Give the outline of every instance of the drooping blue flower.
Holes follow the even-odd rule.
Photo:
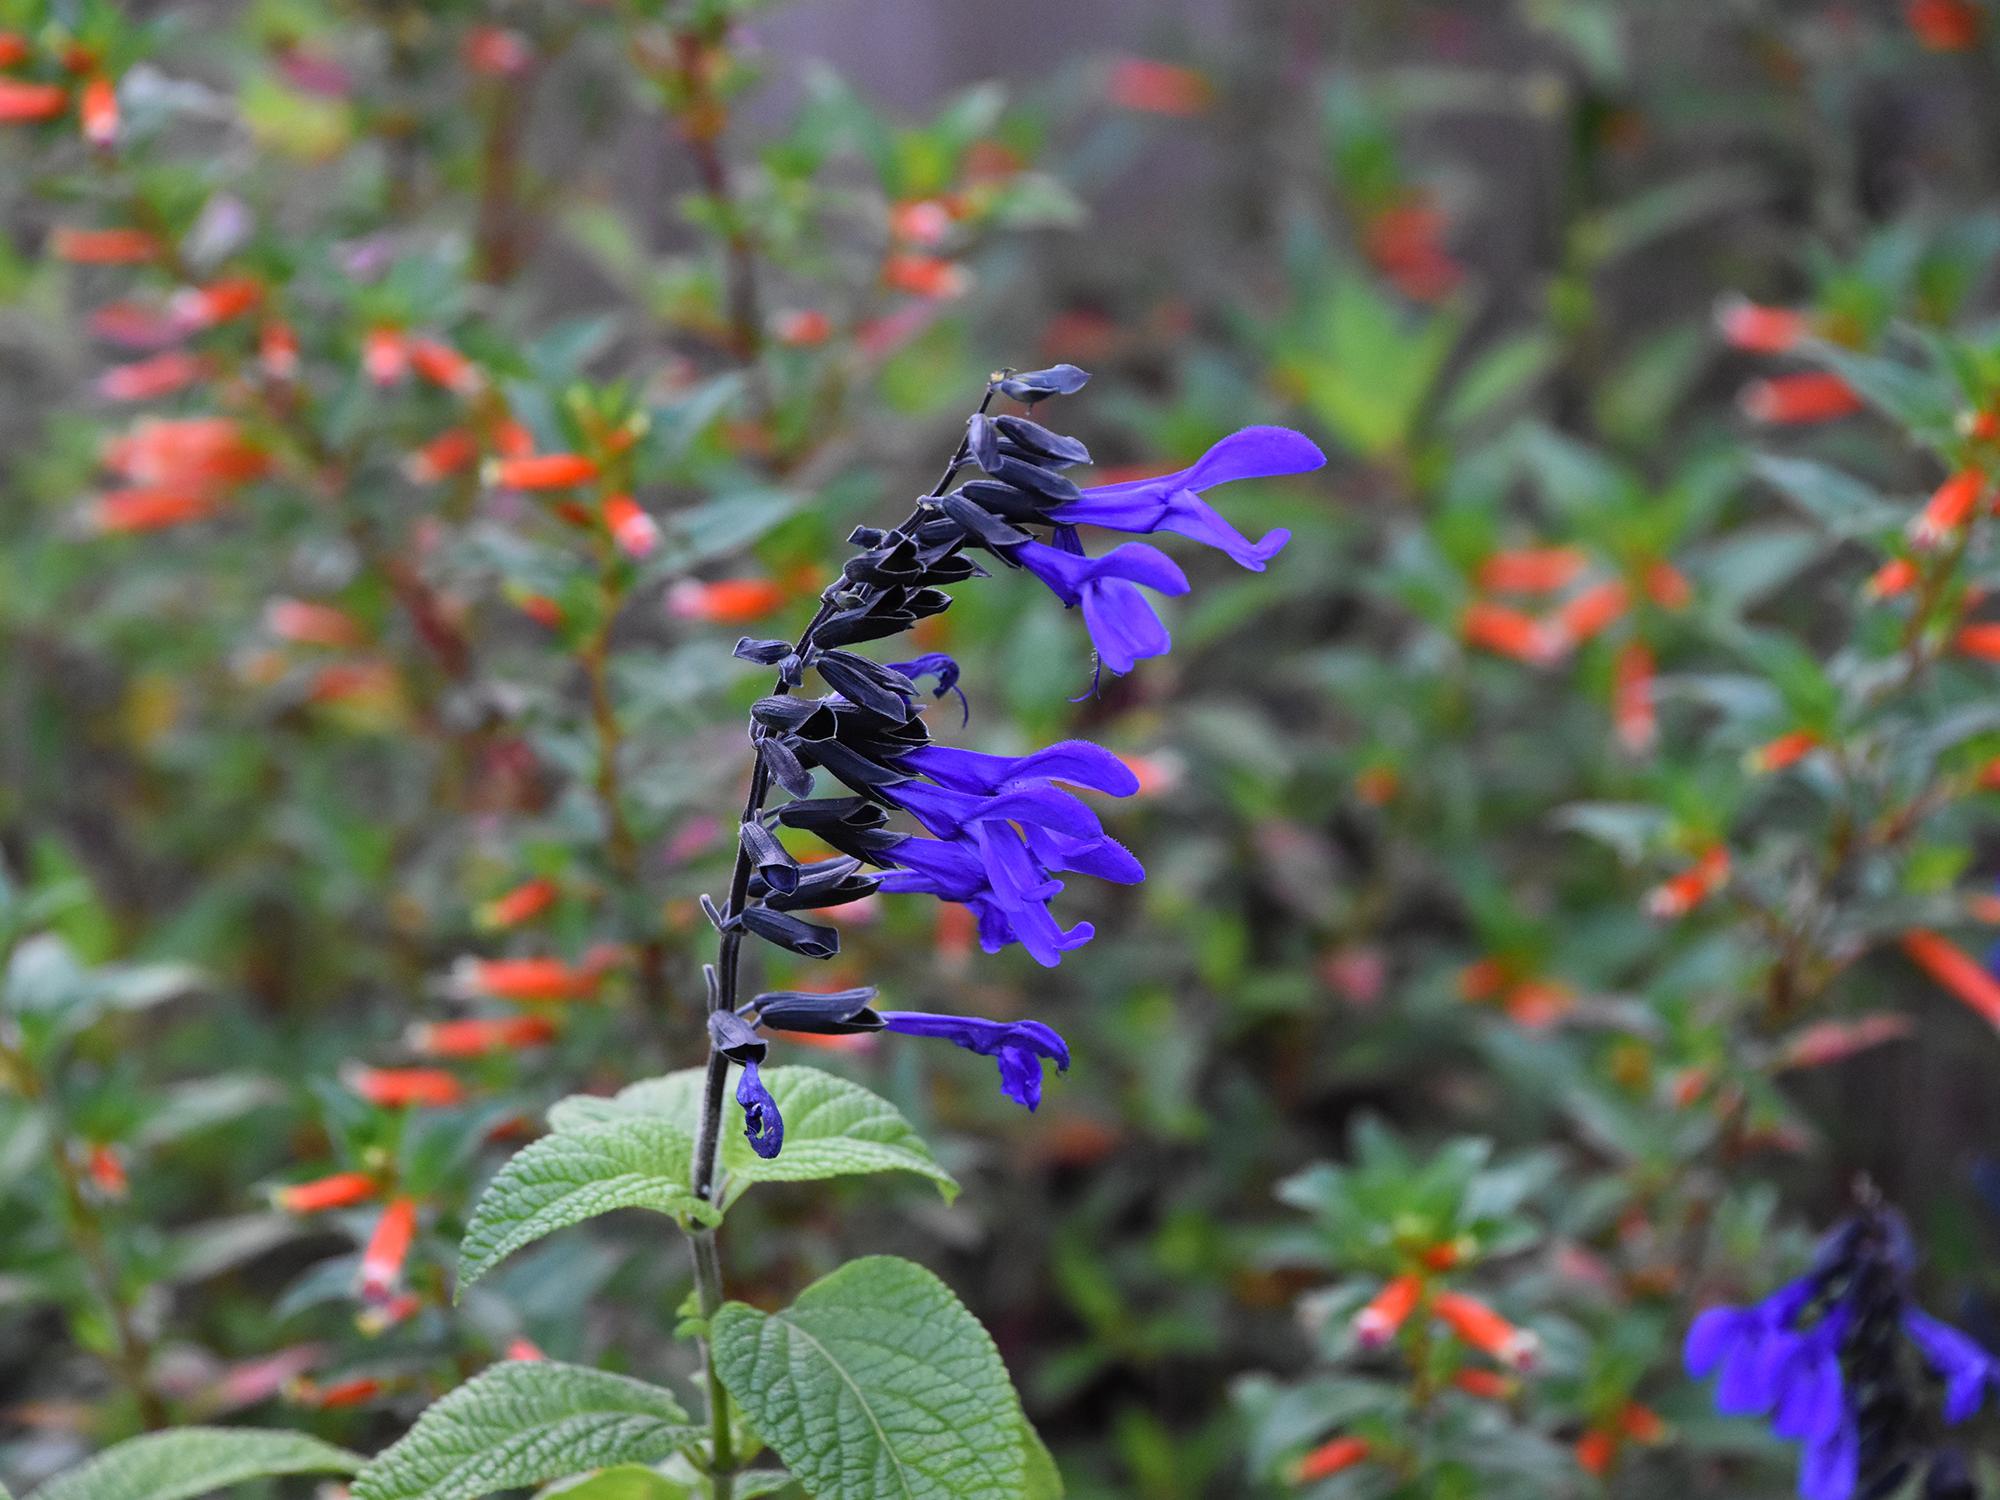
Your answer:
[[[1053,520],[1068,525],[1088,524],[1134,534],[1172,531],[1219,550],[1245,568],[1260,572],[1290,539],[1287,530],[1275,530],[1252,543],[1202,498],[1202,490],[1233,480],[1285,476],[1316,470],[1327,461],[1319,448],[1303,435],[1284,427],[1260,426],[1241,430],[1217,442],[1191,467],[1167,475],[1084,489],[1080,497],[1049,512]]]
[[[929,1013],[884,1011],[880,1014],[887,1030],[907,1035],[944,1039],[978,1054],[997,1059],[1003,1093],[1033,1112],[1041,1100],[1043,1081],[1042,1059],[1053,1060],[1059,1072],[1067,1071],[1070,1059],[1066,1043],[1051,1027],[1033,1020],[1002,1022],[973,1017]]]
[[[1062,741],[1025,756],[1013,757],[979,752],[931,743],[898,757],[898,764],[916,770],[941,785],[957,791],[988,796],[1004,788],[1026,782],[1062,781],[1118,796],[1132,795],[1139,789],[1138,777],[1115,754],[1085,740]]]
[[[766,1159],[777,1158],[782,1148],[784,1133],[783,1121],[776,1102],[761,1081],[757,1062],[744,1062],[735,1097],[745,1114],[745,1135],[755,1154]]]
[[[957,661],[946,653],[925,653],[909,661],[889,664],[889,669],[917,682],[925,678],[934,678],[938,684],[933,691],[933,697],[941,698],[948,692],[956,695],[961,705],[961,724],[969,722],[969,698],[958,685],[961,672]]]
[[[1094,928],[1087,922],[1064,928],[1056,919],[1048,903],[1064,886],[1043,871],[1008,861],[1005,842],[1020,836],[1004,824],[983,824],[962,839],[903,838],[881,852],[880,858],[895,867],[882,877],[879,889],[889,893],[921,893],[967,906],[976,916],[982,949],[992,953],[1018,942],[1036,962],[1047,968],[1058,965],[1061,954],[1082,946],[1094,936]]]
[[[1909,1310],[1903,1320],[1905,1330],[1932,1370],[1945,1382],[1943,1413],[1946,1422],[1955,1425],[1975,1415],[1984,1403],[1989,1390],[2000,1390],[2000,1362],[1965,1333],[1916,1309]]]
[[[1081,607],[1087,629],[1104,667],[1116,674],[1128,673],[1137,661],[1166,654],[1172,643],[1166,628],[1139,586],[1167,595],[1185,594],[1190,587],[1181,569],[1166,554],[1147,544],[1127,542],[1098,557],[1085,556],[1072,528],[1062,527],[1055,532],[1055,546],[1029,540],[1006,549],[1005,556],[1042,580],[1067,605]]]
[[[912,814],[928,831],[939,837],[953,837],[971,825],[989,822],[1018,822],[1045,827],[1075,838],[1101,838],[1103,830],[1096,814],[1076,797],[1040,781],[1020,781],[990,795],[965,792],[912,778],[878,788],[879,794]]]

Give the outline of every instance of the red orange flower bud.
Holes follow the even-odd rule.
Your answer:
[[[1955,648],[1965,655],[1989,661],[2000,661],[2000,622],[1984,622],[1966,626],[1959,630],[1954,639]]]
[[[1837,420],[1862,410],[1864,402],[1841,377],[1829,372],[1807,372],[1754,381],[1745,387],[1737,400],[1741,411],[1749,420],[1772,425],[1801,425]]]
[[[1641,1443],[1650,1444],[1663,1440],[1667,1431],[1665,1422],[1652,1410],[1635,1402],[1628,1401],[1621,1409],[1616,1418],[1619,1429],[1624,1436]]]
[[[410,1197],[398,1197],[389,1203],[380,1217],[363,1251],[360,1276],[360,1294],[366,1302],[381,1302],[393,1295],[398,1285],[414,1237],[416,1204]]]
[[[461,395],[472,395],[482,388],[484,381],[481,371],[470,359],[441,341],[433,339],[418,339],[408,343],[407,354],[409,367],[421,378],[442,389]]]
[[[58,85],[30,82],[0,77],[0,125],[44,122],[57,118],[66,112],[69,101],[68,90]]]
[[[1588,556],[1577,547],[1553,547],[1517,549],[1497,553],[1484,560],[1477,569],[1476,580],[1480,588],[1497,592],[1548,593],[1560,591],[1576,579],[1589,564]]]
[[[1882,599],[1906,592],[1916,584],[1919,576],[1915,563],[1908,558],[1894,558],[1885,563],[1871,575],[1864,587],[1864,592],[1870,599]]]
[[[603,505],[604,520],[619,547],[633,558],[641,558],[652,552],[659,544],[660,534],[657,524],[629,495],[620,494],[607,498]]]
[[[1290,1477],[1294,1483],[1302,1484],[1314,1482],[1340,1473],[1366,1460],[1373,1450],[1368,1440],[1354,1437],[1341,1437],[1330,1440],[1307,1453],[1292,1466]]]
[[[87,1173],[92,1184],[100,1194],[108,1198],[123,1199],[129,1191],[129,1180],[122,1153],[118,1147],[103,1142],[90,1145],[87,1158]]]
[[[1906,955],[1936,981],[1989,1023],[2000,1028],[2000,982],[1977,960],[1935,932],[1917,929],[1904,934],[1899,942]]]
[[[888,256],[883,263],[882,278],[884,285],[894,290],[931,300],[946,300],[960,295],[970,286],[970,276],[964,267],[948,259],[920,254],[899,253]]]
[[[1672,564],[1664,560],[1654,560],[1646,565],[1642,574],[1642,585],[1648,597],[1660,607],[1671,610],[1683,609],[1692,599],[1692,586],[1684,574]]]
[[[1662,919],[1681,916],[1692,910],[1722,887],[1728,879],[1730,864],[1727,848],[1716,844],[1702,854],[1689,869],[1654,888],[1646,897],[1645,908],[1649,915]]]
[[[1986,475],[1977,469],[1967,469],[1950,476],[1935,492],[1911,525],[1910,536],[1913,545],[1923,548],[1935,546],[1960,529],[1972,516],[1987,485]]]
[[[547,911],[558,900],[559,888],[553,880],[538,878],[524,882],[482,906],[478,914],[480,924],[488,929],[513,927],[532,920]]]
[[[786,600],[785,591],[776,583],[768,579],[739,578],[705,582],[688,579],[679,580],[667,593],[667,609],[674,617],[719,624],[743,624],[762,618],[782,606]]]
[[[1728,297],[1719,304],[1716,313],[1718,327],[1725,341],[1733,347],[1746,352],[1764,354],[1784,354],[1795,348],[1811,331],[1809,318],[1799,311],[1757,304],[1740,297]]]
[[[1436,1315],[1460,1340],[1511,1368],[1522,1370],[1532,1368],[1539,1354],[1539,1341],[1533,1333],[1514,1325],[1484,1303],[1462,1293],[1442,1292],[1434,1300],[1432,1306]]]
[[[1601,1477],[1608,1472],[1616,1459],[1618,1444],[1615,1435],[1598,1428],[1592,1428],[1584,1433],[1575,1444],[1574,1455],[1579,1466],[1591,1475]]]
[[[265,374],[274,380],[288,381],[296,377],[300,362],[298,339],[290,325],[278,319],[266,319],[259,331],[258,360]]]
[[[286,1212],[308,1214],[349,1207],[372,1200],[379,1191],[379,1184],[372,1175],[358,1171],[338,1173],[318,1179],[279,1188],[272,1194],[275,1205]]]
[[[1393,1339],[1415,1308],[1422,1294],[1422,1282],[1417,1276],[1406,1274],[1393,1279],[1365,1306],[1355,1315],[1352,1326],[1357,1342],[1365,1348],[1381,1347]]]
[[[1621,580],[1611,580],[1587,588],[1565,603],[1557,613],[1554,625],[1558,640],[1564,648],[1580,645],[1594,638],[1629,611],[1631,604],[1630,587]]]
[[[0,31],[0,68],[14,66],[28,59],[32,54],[32,47],[27,38],[19,33],[10,31]]]
[[[1795,730],[1779,736],[1750,752],[1745,758],[1746,769],[1754,773],[1769,773],[1781,771],[1795,765],[1823,743],[1821,737],[1815,732],[1807,730]]]
[[[1546,665],[1561,654],[1562,643],[1555,633],[1541,621],[1525,612],[1481,601],[1468,605],[1460,620],[1460,636],[1469,645],[1535,665]]]
[[[541,1003],[585,999],[595,994],[601,982],[601,973],[595,968],[576,968],[555,957],[486,960],[463,959],[453,972],[454,985],[463,992],[519,1003]]]
[[[528,40],[519,32],[495,25],[479,25],[470,29],[464,38],[462,56],[467,66],[472,72],[488,78],[503,78],[519,76],[533,63],[534,53]]]
[[[263,616],[265,628],[274,636],[289,643],[337,649],[352,648],[363,644],[366,636],[359,623],[343,610],[325,604],[288,598],[275,598],[266,604]]]
[[[479,457],[478,438],[467,428],[454,428],[442,433],[407,458],[403,465],[404,474],[412,483],[429,484],[470,468]]]
[[[172,314],[184,327],[197,330],[212,327],[242,316],[256,308],[263,301],[264,289],[260,282],[245,276],[216,281],[200,287],[184,288],[175,294],[171,303]]]
[[[572,453],[552,453],[499,459],[489,466],[488,482],[501,487],[528,490],[565,488],[587,483],[597,477],[599,468],[595,461],[583,455]]]
[[[1191,117],[1205,112],[1213,101],[1213,88],[1206,76],[1193,68],[1145,58],[1125,57],[1114,60],[1106,83],[1107,99],[1118,107],[1132,111],[1178,117]]]
[[[516,601],[522,612],[537,623],[548,629],[558,629],[564,623],[564,614],[559,604],[546,596],[530,594],[522,597]]]
[[[447,1107],[462,1102],[465,1096],[464,1087],[454,1075],[438,1069],[418,1068],[378,1068],[356,1065],[343,1075],[348,1087],[367,1102],[385,1108],[424,1107]]]
[[[148,232],[134,228],[85,229],[58,227],[50,235],[48,249],[54,257],[70,264],[89,265],[122,265],[145,264],[159,256],[162,247],[158,239]]]
[[[97,393],[109,400],[127,402],[154,400],[183,390],[205,377],[211,370],[211,364],[202,357],[179,350],[169,350],[146,359],[113,367],[99,376],[96,382]]]
[[[1642,641],[1631,640],[1622,647],[1614,663],[1613,720],[1619,742],[1629,753],[1640,754],[1651,748],[1657,736],[1657,717],[1653,697],[1655,662],[1651,649]]]
[[[378,327],[369,330],[364,336],[361,360],[362,368],[370,382],[379,387],[391,386],[401,381],[409,370],[409,345],[401,330],[390,327]]]
[[[202,520],[216,513],[222,505],[218,497],[173,489],[140,487],[108,492],[89,502],[85,509],[85,523],[99,534],[134,534],[152,532]]]
[[[84,139],[94,146],[108,147],[115,143],[119,131],[120,113],[115,84],[107,77],[98,74],[85,84],[79,103],[79,120]]]
[[[1500,1401],[1512,1399],[1519,1387],[1516,1381],[1496,1371],[1482,1368],[1466,1368],[1455,1372],[1451,1378],[1452,1385],[1463,1392],[1481,1399]]]
[[[950,231],[954,217],[949,206],[938,199],[922,199],[895,204],[890,211],[890,233],[893,238],[912,244],[934,246],[940,243]]]
[[[506,1359],[531,1362],[546,1360],[546,1354],[530,1340],[524,1337],[514,1337],[508,1344],[505,1355]]]
[[[410,1047],[420,1055],[437,1058],[472,1058],[504,1051],[517,1051],[548,1044],[558,1030],[553,1020],[543,1014],[489,1018],[473,1018],[415,1025],[410,1031]]]
[[[383,1389],[382,1381],[369,1377],[356,1377],[323,1387],[303,1377],[287,1386],[286,1395],[293,1404],[318,1410],[350,1409],[364,1405],[378,1397]]]
[[[793,347],[809,347],[824,343],[832,334],[832,321],[825,313],[817,310],[788,310],[776,314],[772,321],[772,335],[778,343]]]

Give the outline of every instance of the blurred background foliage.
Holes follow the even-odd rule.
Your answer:
[[[991,366],[1076,361],[1097,377],[1066,414],[1107,471],[1167,468],[1242,423],[1286,421],[1330,450],[1324,473],[1231,496],[1231,519],[1295,536],[1269,573],[1210,578],[1172,619],[1175,654],[1094,686],[1082,630],[1007,583],[971,592],[923,638],[964,664],[973,746],[1006,751],[1081,732],[1133,758],[1147,789],[1113,821],[1153,875],[1142,888],[1075,892],[1100,936],[1056,972],[968,956],[969,933],[923,902],[842,909],[855,963],[899,1006],[1045,1016],[1078,1060],[1035,1118],[1008,1109],[973,1060],[861,1048],[820,1059],[894,1098],[968,1187],[955,1209],[910,1189],[771,1191],[730,1238],[737,1294],[775,1301],[850,1255],[892,1249],[938,1268],[992,1328],[1076,1496],[1786,1494],[1782,1453],[1705,1410],[1674,1352],[1695,1305],[1767,1290],[1867,1173],[1919,1226],[1929,1300],[1997,1339],[1991,1006],[1912,931],[1981,946],[1996,653],[1965,633],[1995,566],[1977,529],[1913,552],[1902,530],[1944,476],[1993,456],[1997,22],[1983,3],[1350,0],[936,8],[893,0],[378,0],[136,5],[0,0],[0,303],[0,823],[8,961],[0,1124],[0,1473],[24,1486],[138,1426],[194,1418],[290,1424],[372,1451],[439,1392],[524,1339],[557,1357],[657,1369],[686,1273],[645,1225],[614,1220],[524,1254],[453,1309],[449,1268],[470,1195],[552,1099],[695,1061],[701,893],[724,881],[752,672],[729,645],[797,628],[853,524],[881,521],[931,482]],[[1350,1315],[1412,1266],[1502,1310],[1540,1349],[1526,1373],[1455,1325],[1379,1352],[1357,1346]],[[393,1300],[356,1295],[389,1196],[415,1200],[417,1234]],[[580,486],[505,483],[525,454],[586,459]],[[1311,1478],[1299,1455],[1346,1432],[1374,1454]],[[312,1214],[282,1188],[359,1173],[352,1199]],[[436,1022],[509,1020],[460,1058]]]

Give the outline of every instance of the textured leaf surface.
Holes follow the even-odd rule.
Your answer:
[[[888,1171],[908,1171],[932,1180],[949,1202],[959,1190],[955,1179],[937,1164],[928,1147],[893,1105],[863,1087],[816,1069],[789,1065],[763,1070],[762,1077],[785,1121],[784,1149],[774,1161],[757,1157],[742,1134],[740,1109],[732,1102],[725,1105],[721,1201],[725,1207],[757,1182],[800,1181]],[[559,1133],[579,1131],[638,1114],[666,1120],[693,1134],[699,1112],[703,1070],[693,1068],[629,1086],[612,1099],[571,1098],[557,1105],[549,1117]]]
[[[529,1145],[507,1162],[481,1197],[461,1247],[460,1292],[512,1251],[562,1228],[616,1209],[638,1207],[714,1223],[719,1215],[695,1198],[688,1187],[693,1146],[689,1134],[664,1119],[635,1113],[572,1131],[560,1131]]]
[[[274,1430],[187,1427],[130,1439],[43,1484],[30,1500],[192,1500],[254,1479],[291,1474],[351,1474],[361,1465],[361,1457],[306,1435]]]
[[[613,1465],[655,1463],[702,1435],[670,1392],[631,1378],[577,1366],[545,1361],[510,1361],[492,1367],[430,1407],[404,1437],[368,1464],[353,1484],[354,1500],[465,1500]]]
[[[889,1256],[853,1262],[806,1289],[789,1309],[771,1315],[735,1302],[722,1307],[713,1323],[713,1356],[727,1388],[815,1500],[1019,1500],[1032,1489],[1021,1412],[1003,1363],[987,1332],[939,1279],[920,1266]]]

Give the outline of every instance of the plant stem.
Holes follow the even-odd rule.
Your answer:
[[[705,1336],[701,1343],[709,1406],[711,1434],[711,1483],[713,1500],[732,1500],[735,1461],[728,1394],[715,1368],[711,1342]],[[724,1300],[720,1261],[714,1229],[701,1228],[690,1231],[689,1238],[700,1314],[705,1320],[714,1317]]]

